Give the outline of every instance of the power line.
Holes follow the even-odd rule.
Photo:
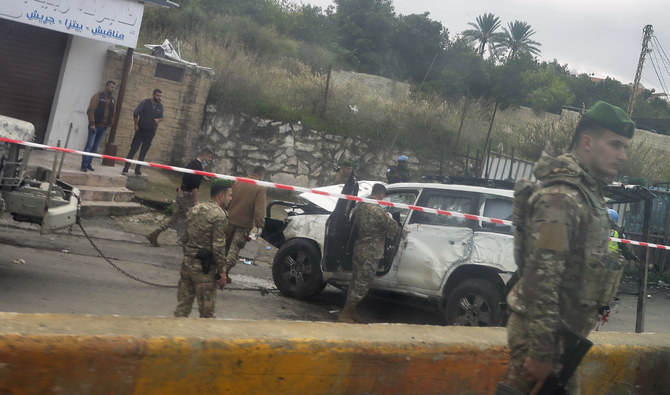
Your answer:
[[[659,67],[657,67],[655,58],[657,57],[653,55],[649,57],[653,69],[659,81],[661,88],[664,92],[668,92],[666,87],[664,78],[663,78],[661,73],[659,73]]]
[[[670,58],[668,56],[665,52],[657,37],[655,35],[651,37],[654,39],[654,42],[660,50],[660,51],[668,62],[670,62]]]
[[[653,68],[655,73],[664,92],[667,93],[668,91],[664,76],[662,72],[661,66],[664,66],[666,72],[670,75],[668,67],[669,63],[670,64],[667,60],[667,56],[665,53],[656,36],[652,36],[652,48],[650,59]],[[662,57],[665,56],[665,59]]]
[[[655,49],[659,54],[659,56],[665,66],[665,69],[669,76],[670,74],[670,59],[666,53],[658,40],[659,39],[655,36],[652,37],[654,41],[651,45],[654,45]]]

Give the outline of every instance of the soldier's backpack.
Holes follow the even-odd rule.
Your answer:
[[[517,265],[517,269],[505,286],[506,294],[510,292],[512,288],[518,281],[520,276],[519,272],[523,271],[524,263],[526,222],[531,206],[529,202],[531,197],[540,187],[539,183],[534,183],[524,178],[516,181],[514,188],[513,215],[512,221],[514,226],[514,258]]]
[[[528,217],[530,209],[530,198],[540,187],[539,183],[534,183],[527,179],[523,178],[516,182],[514,188],[513,213],[512,221],[515,228],[514,233],[514,257],[518,268],[517,271],[523,271],[525,246],[526,221]]]

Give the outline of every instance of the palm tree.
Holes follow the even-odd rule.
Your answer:
[[[489,49],[489,55],[493,57],[497,56],[498,43],[499,44],[503,37],[502,33],[497,33],[496,31],[500,26],[500,19],[491,13],[486,13],[476,18],[476,23],[469,22],[468,25],[472,26],[475,29],[468,29],[462,32],[463,37],[470,43],[477,43],[477,53],[483,57],[485,49]]]
[[[533,55],[538,55],[542,51],[537,47],[542,45],[538,42],[534,41],[529,38],[535,34],[528,23],[516,20],[512,23],[508,23],[508,29],[503,27],[504,32],[501,45],[505,47],[509,50],[508,56],[508,60],[513,59],[521,53],[527,52]]]

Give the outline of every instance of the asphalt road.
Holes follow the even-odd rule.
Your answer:
[[[161,248],[151,247],[144,237],[161,219],[152,213],[128,218],[83,218],[83,226],[97,247],[116,267],[139,279],[168,287],[149,285],[131,279],[102,258],[77,226],[42,236],[36,225],[16,223],[7,215],[0,217],[0,311],[28,313],[61,313],[140,316],[171,316],[176,304],[176,289],[172,288],[178,281],[182,247],[177,245],[175,231],[169,230],[160,236]],[[230,274],[234,282],[218,293],[217,304],[217,318],[230,319],[272,319],[318,321],[335,321],[345,298],[344,291],[329,286],[319,296],[305,302],[285,297],[278,293],[271,278],[271,260],[276,249],[266,250],[267,243],[251,241],[240,254],[252,264],[239,263]],[[385,295],[373,295],[362,302],[361,312],[373,322],[396,322],[434,324],[443,324],[441,312],[434,306],[427,306],[420,301],[404,298],[390,298]],[[190,316],[197,317],[197,305]]]
[[[76,225],[71,231],[62,230],[52,234],[40,235],[36,225],[16,223],[7,215],[0,217],[0,311],[28,313],[61,313],[138,316],[171,316],[176,304],[176,289],[145,284],[129,278],[103,259]],[[284,297],[276,291],[271,278],[271,262],[275,248],[266,249],[267,243],[251,241],[241,253],[251,264],[238,263],[231,273],[233,282],[217,295],[217,319],[272,319],[318,321],[335,321],[345,298],[344,291],[329,286],[317,297],[304,301]],[[153,213],[133,217],[113,218],[83,218],[83,226],[95,244],[112,263],[125,272],[142,280],[166,286],[175,286],[178,281],[181,249],[176,240],[176,233],[170,230],[160,236],[161,248],[151,247],[144,236],[152,230],[161,218]],[[364,299],[360,306],[360,313],[372,322],[379,322],[442,325],[445,321],[438,307],[413,298],[374,294]],[[647,298],[645,332],[670,332],[670,296],[667,291],[653,293]],[[620,294],[620,301],[613,309],[610,321],[603,326],[602,331],[635,332],[636,296]],[[197,306],[191,316],[197,318]]]
[[[142,316],[171,316],[176,304],[176,289],[149,285],[135,281],[120,272],[100,256],[76,226],[71,232],[63,231],[41,236],[36,227],[17,224],[4,217],[0,224],[0,310],[27,313],[61,313]],[[231,290],[218,291],[217,310],[218,318],[245,319],[276,319],[322,321],[333,320],[327,306],[319,306],[286,298],[275,292],[263,295],[258,288],[273,289],[269,263],[255,260],[251,265],[240,263],[234,270]],[[119,268],[140,279],[162,285],[175,286],[178,280],[182,249],[175,244],[168,243],[160,248],[151,247],[143,236],[125,232],[113,219],[107,218],[83,219],[83,225],[101,251]],[[191,316],[198,317],[196,306]]]

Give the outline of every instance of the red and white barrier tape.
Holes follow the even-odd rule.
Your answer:
[[[107,159],[174,171],[184,173],[195,174],[215,178],[220,178],[272,188],[298,192],[304,192],[344,199],[360,202],[364,202],[373,203],[388,207],[392,207],[455,217],[504,225],[513,226],[512,221],[455,212],[399,203],[394,203],[386,201],[328,192],[313,189],[246,178],[189,169],[175,166],[171,166],[94,153],[90,153],[82,151],[11,139],[0,137],[0,142],[6,142],[25,146],[69,153],[85,156],[89,156]],[[660,245],[610,237],[610,241],[621,242],[627,244],[660,249],[670,250],[670,246]]]
[[[665,250],[670,250],[670,246],[662,245],[631,240],[626,239],[622,239],[610,237],[609,240],[615,242],[620,242],[625,244],[641,246],[644,247],[660,249]]]

